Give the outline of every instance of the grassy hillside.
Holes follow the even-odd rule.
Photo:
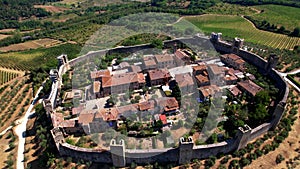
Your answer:
[[[51,66],[55,67],[57,62],[56,57],[64,53],[68,55],[69,58],[74,58],[80,51],[80,46],[75,44],[64,44],[62,45],[49,48],[42,48],[20,52],[0,53],[0,67],[4,67],[13,69],[24,70],[30,70],[34,68],[38,68],[43,66],[46,67],[51,67]]]
[[[259,10],[263,10],[263,12],[252,16],[254,19],[263,21],[264,20],[268,21],[271,24],[277,25],[278,27],[283,26],[288,30],[293,31],[294,28],[296,27],[300,27],[300,10],[299,8],[291,7],[276,5],[261,5],[257,6],[254,6],[255,8]]]
[[[281,49],[293,49],[295,45],[300,45],[300,38],[292,37],[280,34],[264,31],[259,30],[255,28],[252,24],[243,18],[239,16],[220,15],[216,15],[212,14],[213,15],[204,15],[193,17],[184,17],[189,21],[194,24],[206,33],[217,32],[222,32],[224,36],[231,37],[240,37],[245,39],[246,41],[259,44]],[[178,26],[184,26],[184,24],[178,23]]]

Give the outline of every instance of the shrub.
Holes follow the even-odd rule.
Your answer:
[[[285,158],[280,154],[279,153],[276,157],[276,163],[278,164],[282,162]]]

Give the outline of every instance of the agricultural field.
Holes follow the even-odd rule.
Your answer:
[[[257,9],[261,11],[263,10],[263,12],[253,15],[251,17],[256,20],[261,20],[261,21],[265,20],[269,22],[271,24],[277,25],[278,27],[283,26],[288,30],[291,31],[293,31],[295,27],[300,27],[300,12],[299,8],[291,7],[276,5],[261,5],[257,6],[253,6]]]
[[[56,39],[64,39],[67,41],[72,41],[76,42],[81,45],[84,45],[85,43],[90,37],[92,35],[99,29],[100,29],[101,26],[102,25],[89,23],[90,24],[87,24],[73,25],[56,32],[52,33],[50,36]]]
[[[24,76],[25,74],[25,72],[11,69],[1,68],[0,66],[0,87],[5,84],[9,82],[17,77]]]
[[[34,5],[34,8],[40,8],[44,9],[48,12],[55,13],[60,13],[66,11],[64,10],[68,10],[68,8],[60,7],[49,5]]]
[[[0,165],[4,168],[16,168],[15,164],[17,151],[18,142],[17,137],[13,131],[13,127],[18,123],[17,121],[22,118],[30,104],[32,100],[33,92],[31,88],[32,84],[28,83],[29,76],[23,76],[13,80],[10,84],[0,88],[0,132],[4,131],[6,129],[10,129],[5,133],[1,133],[0,138]],[[10,127],[11,129],[7,128]]]
[[[28,50],[29,49],[34,49],[38,48],[43,47],[47,48],[53,46],[60,44],[61,44],[61,41],[48,38],[44,38],[46,39],[41,39],[37,40],[29,41],[22,43],[15,44],[3,47],[0,47],[0,52],[18,51]]]
[[[106,6],[112,4],[116,4],[127,3],[122,0],[61,0],[63,1],[54,2],[50,4],[54,6],[59,6],[69,8],[78,8],[85,9],[89,7],[96,6]]]
[[[206,13],[215,14],[232,15],[252,15],[260,11],[252,7],[247,7],[239,5],[224,3],[219,3],[205,10]]]
[[[0,67],[5,67],[9,69],[22,70],[31,70],[34,68],[40,67],[44,65],[52,65],[54,68],[57,62],[56,57],[62,54],[62,53],[66,53],[70,59],[75,57],[80,51],[80,46],[75,44],[70,44],[66,43],[68,44],[63,44],[61,45],[48,48],[41,48],[37,49],[18,52],[0,53]]]
[[[42,20],[44,21],[59,22],[65,22],[70,19],[77,17],[77,16],[79,16],[74,13],[67,14],[63,14],[59,13],[60,14],[56,14],[52,16]]]
[[[259,30],[249,21],[240,16],[223,15],[209,14],[206,15],[183,17],[188,21],[192,23],[201,29],[204,33],[209,34],[212,32],[222,32],[224,36],[232,38],[237,37],[243,38],[249,42],[267,46],[280,49],[293,49],[295,45],[300,45],[300,38],[296,37],[288,37],[290,36]],[[181,21],[176,24],[179,28],[184,29],[184,21]]]

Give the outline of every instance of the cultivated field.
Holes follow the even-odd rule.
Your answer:
[[[43,21],[59,22],[65,22],[70,19],[77,17],[77,16],[79,16],[74,13],[69,13],[71,14],[65,14],[55,15],[45,19]]]
[[[258,29],[250,22],[240,16],[220,15],[212,14],[208,14],[210,15],[205,15],[185,17],[188,21],[194,24],[198,27],[205,33],[209,34],[212,32],[222,32],[224,37],[225,36],[233,38],[236,37],[244,38],[246,41],[263,45],[269,46],[274,48],[283,49],[293,49],[295,45],[300,45],[300,38],[294,37],[290,37],[285,35],[264,31]],[[184,24],[180,22],[176,24],[179,28],[184,29]]]
[[[39,39],[39,40],[28,41],[23,43],[15,44],[0,48],[0,52],[18,51],[21,51],[30,49],[34,49],[42,47],[49,47],[57,45],[61,43],[61,41],[47,38],[43,39]]]
[[[299,8],[291,7],[276,5],[261,5],[257,6],[254,6],[255,8],[259,10],[263,10],[263,12],[250,16],[254,19],[263,21],[264,20],[268,21],[271,24],[277,25],[278,27],[283,26],[288,30],[293,31],[294,28],[296,27],[300,27],[300,12]]]
[[[65,12],[63,11],[68,10],[68,8],[61,7],[49,5],[34,5],[34,8],[41,8],[46,10],[47,12],[56,13]]]
[[[252,15],[259,12],[257,9],[251,7],[247,7],[239,5],[223,3],[219,3],[205,10],[206,13],[215,14],[232,15]]]
[[[25,72],[24,71],[20,71],[11,69],[8,69],[0,67],[0,88],[3,84],[4,85],[17,77],[24,76],[25,74]]]
[[[20,77],[16,79],[10,84],[0,88],[0,133],[6,129],[9,129],[6,133],[1,133],[5,135],[0,135],[0,166],[3,168],[16,168],[15,164],[17,151],[17,147],[18,143],[17,136],[14,134],[13,129],[14,128],[10,129],[7,127],[14,127],[18,123],[17,120],[21,118],[25,114],[26,110],[30,104],[33,95],[30,83],[26,83],[29,77]]]
[[[74,58],[75,55],[79,53],[80,49],[79,45],[73,44],[64,44],[60,45],[48,48],[42,48],[24,51],[18,52],[0,53],[0,67],[3,67],[11,69],[20,70],[30,70],[34,68],[39,67],[43,65],[50,65],[54,67],[55,67],[57,62],[56,57],[64,53],[68,54],[69,59],[70,58]]]

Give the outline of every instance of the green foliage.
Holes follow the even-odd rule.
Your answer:
[[[254,8],[258,9],[262,12],[251,16],[253,19],[261,22],[264,21],[269,23],[269,27],[270,29],[272,25],[275,25],[275,31],[281,27],[279,26],[284,26],[287,30],[288,32],[292,32],[295,27],[300,27],[299,18],[297,15],[300,15],[299,8],[285,6],[279,5],[258,5],[260,6],[255,6]],[[268,26],[266,23],[266,28],[268,28]],[[284,32],[284,29],[280,31]]]
[[[282,162],[282,161],[286,159],[280,154],[279,153],[276,157],[276,164],[278,164]]]
[[[175,97],[179,104],[180,106],[181,102],[181,93],[180,89],[178,85],[174,85],[176,86],[172,89],[172,96]]]
[[[163,41],[160,39],[153,39],[151,42],[151,46],[154,48],[161,49],[163,48]]]

